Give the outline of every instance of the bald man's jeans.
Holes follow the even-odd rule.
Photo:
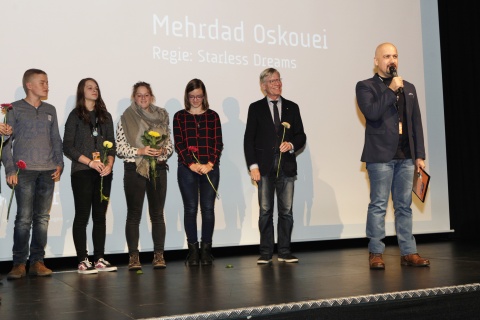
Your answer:
[[[384,253],[385,243],[382,241],[385,237],[385,218],[389,197],[391,191],[394,210],[395,226],[400,252],[402,256],[414,253],[417,253],[416,243],[412,233],[412,209],[411,211],[413,178],[415,165],[412,159],[395,159],[385,163],[367,163],[366,166],[370,182],[370,202],[368,207],[366,231],[367,237],[370,239],[368,248],[371,253]]]

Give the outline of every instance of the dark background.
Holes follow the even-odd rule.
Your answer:
[[[462,239],[472,239],[477,235],[480,224],[480,213],[477,204],[480,195],[478,158],[480,143],[479,136],[480,105],[476,98],[480,92],[480,82],[478,78],[480,73],[479,47],[480,35],[480,2],[462,0],[458,1],[438,0],[440,32],[443,89],[444,103],[448,183],[451,228],[455,230],[454,237]]]

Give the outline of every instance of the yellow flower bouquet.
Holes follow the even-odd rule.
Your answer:
[[[168,135],[164,135],[152,130],[148,130],[150,131],[145,131],[141,138],[144,145],[156,149],[160,149],[160,143],[166,139]],[[143,157],[149,161],[150,171],[150,179],[153,184],[156,190],[156,181],[157,175],[156,170],[156,166],[157,158],[150,156],[145,156]]]

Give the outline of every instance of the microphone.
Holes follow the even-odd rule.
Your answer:
[[[393,77],[398,77],[397,70],[396,72],[396,67],[393,65],[389,67],[389,70]],[[399,93],[403,94],[403,87],[400,87],[398,90]]]

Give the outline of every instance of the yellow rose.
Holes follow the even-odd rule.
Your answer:
[[[103,144],[104,147],[109,149],[113,147],[113,143],[109,141],[104,141]]]
[[[285,128],[290,129],[291,125],[287,122],[283,122],[281,123]]]
[[[157,132],[153,131],[149,131],[148,134],[153,137],[160,137],[160,134]]]

